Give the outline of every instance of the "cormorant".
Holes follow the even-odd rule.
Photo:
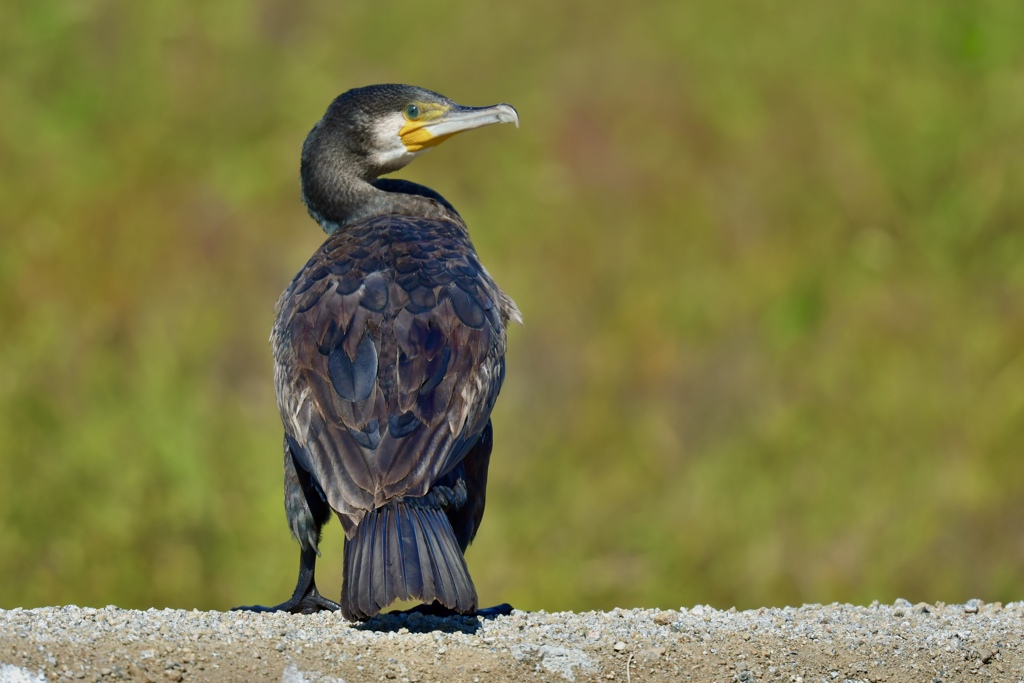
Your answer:
[[[301,547],[299,578],[292,598],[276,607],[247,609],[305,612],[340,609],[348,620],[367,620],[397,600],[416,600],[445,612],[475,613],[478,597],[463,555],[481,523],[492,438],[490,415],[505,375],[506,323],[521,320],[518,309],[481,265],[461,215],[438,192],[411,182],[378,177],[402,168],[416,156],[457,133],[496,123],[519,123],[517,111],[507,103],[482,108],[462,106],[437,93],[407,85],[375,85],[347,91],[334,100],[306,138],[301,155],[302,196],[309,212],[329,236],[281,295],[271,337],[277,398],[284,427],[285,506],[291,530]],[[341,605],[319,595],[313,578],[321,530],[334,511],[346,534]]]

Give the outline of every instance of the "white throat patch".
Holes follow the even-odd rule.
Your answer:
[[[412,161],[420,152],[413,153],[408,150],[399,136],[399,131],[406,122],[404,116],[399,112],[395,112],[379,120],[373,128],[373,132],[377,151],[370,162],[387,172],[398,170]]]

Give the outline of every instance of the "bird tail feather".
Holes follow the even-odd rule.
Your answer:
[[[344,617],[351,620],[369,619],[397,600],[419,600],[426,604],[437,602],[457,612],[470,613],[477,610],[477,595],[460,547],[447,517],[442,508],[419,504],[415,500],[393,500],[385,505],[368,512],[359,524],[353,537],[345,541],[341,606]]]

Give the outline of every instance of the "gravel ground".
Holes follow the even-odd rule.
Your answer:
[[[670,611],[634,609],[584,613],[520,612],[487,620],[461,617],[443,619],[420,615],[385,615],[354,627],[335,614],[301,615],[77,608],[73,607],[0,610],[0,683],[36,683],[40,681],[280,681],[284,683],[383,681],[596,681],[801,682],[822,681],[1024,681],[1024,603],[950,605],[898,602],[893,605],[813,605],[797,608],[721,611],[705,606]]]

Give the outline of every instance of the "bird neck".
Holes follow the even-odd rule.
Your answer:
[[[332,234],[358,222],[380,215],[398,214],[440,219],[458,215],[440,195],[426,187],[406,181],[390,179],[379,179],[355,159],[346,159],[342,150],[332,150],[333,154],[310,158],[304,155],[301,173],[303,198],[309,212],[327,234]]]
[[[458,215],[448,202],[428,188],[406,181],[383,179],[370,182],[351,176],[334,176],[330,191],[309,192],[304,186],[303,199],[309,212],[327,234],[332,234],[349,226],[375,216],[397,214],[439,219]]]

